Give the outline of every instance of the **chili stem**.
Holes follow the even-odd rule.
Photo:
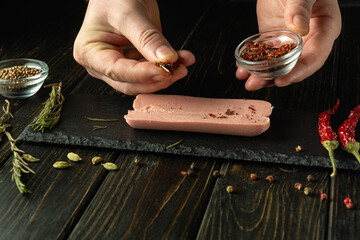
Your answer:
[[[335,177],[337,173],[335,161],[334,154],[334,150],[339,146],[339,142],[337,141],[324,141],[323,145],[328,151],[332,166],[333,171],[330,176],[331,177]]]
[[[345,148],[346,151],[354,155],[360,164],[360,153],[359,155],[360,143],[358,142],[350,142]]]

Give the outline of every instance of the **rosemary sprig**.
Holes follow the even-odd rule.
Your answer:
[[[176,146],[177,145],[183,142],[185,140],[183,139],[180,140],[166,147],[166,149],[169,149]]]
[[[112,118],[108,119],[96,118],[85,116],[86,119],[92,121],[107,122],[117,121],[120,119],[110,119]]]
[[[32,193],[26,187],[24,183],[22,183],[21,178],[21,174],[24,173],[36,173],[31,169],[30,169],[28,165],[24,160],[21,155],[25,152],[16,146],[16,143],[17,139],[14,139],[11,135],[7,130],[7,128],[11,126],[10,124],[5,124],[5,120],[11,117],[13,117],[12,116],[9,109],[10,109],[10,102],[7,100],[5,100],[5,104],[3,106],[4,115],[0,118],[0,137],[5,133],[10,143],[13,154],[12,164],[13,166],[11,170],[12,172],[12,181],[15,181],[15,183],[17,187],[21,193]],[[0,142],[3,139],[1,138],[0,138]]]
[[[105,129],[108,127],[106,126],[93,126],[93,131],[95,131],[101,129]]]
[[[60,119],[60,116],[62,108],[63,103],[65,99],[61,92],[62,83],[60,82],[61,83],[51,84],[44,87],[52,87],[52,90],[49,97],[45,103],[43,103],[44,107],[37,118],[31,123],[30,127],[32,127],[34,131],[39,131],[44,132],[45,128],[51,129],[57,124]]]

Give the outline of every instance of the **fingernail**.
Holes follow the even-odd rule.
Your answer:
[[[167,60],[172,60],[171,58],[174,56],[176,56],[176,52],[172,49],[165,45],[161,46],[155,51],[155,53],[158,59],[162,61]]]

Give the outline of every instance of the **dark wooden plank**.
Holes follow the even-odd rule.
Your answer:
[[[276,166],[268,165],[242,164],[231,162],[223,165],[221,170],[225,172],[225,176],[217,180],[213,193],[206,212],[198,235],[198,239],[325,239],[327,232],[328,205],[330,201],[320,201],[319,190],[329,193],[329,174],[324,171],[316,169],[296,168],[283,168]],[[303,192],[294,188],[294,184],[298,182],[313,189],[313,194],[306,196]],[[275,182],[270,183],[264,179],[270,174],[275,178]],[[312,174],[316,180],[315,182],[307,182],[307,174]],[[256,173],[259,179],[255,181],[250,179],[250,173]],[[233,193],[228,193],[226,189],[229,186],[233,186],[235,190]]]
[[[12,166],[10,160],[6,162],[4,166],[0,171],[0,199],[1,203],[0,212],[0,239],[33,239],[46,238],[51,239],[64,238],[74,226],[84,209],[95,194],[108,172],[100,165],[94,166],[91,162],[91,158],[97,155],[101,156],[108,161],[114,161],[114,153],[103,150],[97,150],[70,148],[61,148],[56,146],[42,145],[33,145],[25,143],[21,147],[22,150],[41,159],[41,161],[30,165],[37,174],[23,174],[23,180],[32,194],[24,195],[20,194],[15,185],[11,180],[11,174],[10,170]],[[84,159],[79,163],[73,163],[70,168],[61,170],[53,168],[52,165],[55,161],[61,160],[68,161],[66,156],[68,152],[76,152]]]
[[[159,238],[180,239],[194,239],[199,226],[215,181],[212,177],[212,172],[216,167],[216,161],[191,157],[158,155],[135,153],[133,154],[121,154],[117,162],[120,168],[118,172],[109,174],[96,196],[87,209],[74,230],[69,239],[92,239],[96,238],[117,239],[155,239]],[[198,166],[194,176],[183,176],[180,171],[186,171],[193,162]],[[135,158],[141,159],[143,165],[137,166],[134,162]]]
[[[339,96],[342,96],[339,110],[343,116],[347,116],[354,107],[360,103],[360,75],[359,71],[360,55],[360,39],[359,26],[355,24],[360,7],[353,7],[349,8],[342,8],[343,22],[343,26],[341,38],[341,51],[339,62],[339,76],[341,83],[338,87]],[[359,225],[360,209],[358,205],[360,197],[359,188],[359,175],[340,171],[338,177],[333,180],[332,187],[333,204],[331,206],[329,220],[329,237],[332,239],[357,239],[360,234],[360,230],[357,226]],[[346,197],[350,197],[355,205],[355,209],[347,209],[343,202]],[[359,142],[359,136],[360,126],[356,128],[357,136]],[[344,121],[344,117],[338,119],[339,124]],[[354,161],[356,162],[355,156]]]

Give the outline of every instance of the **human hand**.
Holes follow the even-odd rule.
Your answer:
[[[332,49],[333,43],[339,35],[341,30],[341,16],[337,0],[258,0],[257,7],[257,14],[259,30],[261,32],[279,28],[286,28],[303,36],[303,49],[302,54],[294,68],[290,73],[282,77],[271,80],[262,80],[254,75],[250,75],[245,69],[237,65],[236,77],[239,79],[246,79],[245,88],[250,91],[257,90],[266,87],[274,86],[282,87],[299,82],[310,76],[318,70],[324,64]]]
[[[139,1],[127,0],[90,0],[83,23],[74,44],[74,57],[77,62],[84,66],[90,75],[103,80],[115,89],[128,95],[135,95],[141,93],[151,93],[166,88],[176,81],[187,75],[187,67],[195,62],[195,56],[190,52],[185,50],[175,51],[161,33],[161,26],[158,6],[156,0],[143,0]],[[168,73],[154,64],[155,62],[172,63],[178,60],[179,57],[181,59],[180,66],[172,75]]]

